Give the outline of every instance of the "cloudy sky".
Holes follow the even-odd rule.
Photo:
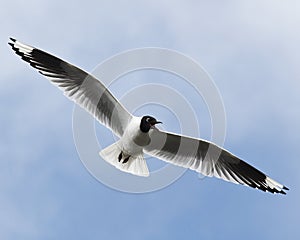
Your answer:
[[[0,239],[121,239],[180,239],[184,238],[193,239],[296,239],[300,237],[299,223],[300,179],[299,174],[300,110],[299,44],[300,40],[300,5],[298,1],[186,1],[181,3],[172,1],[131,1],[130,5],[120,1],[109,2],[88,0],[81,3],[57,1],[18,1],[3,2],[0,12],[1,31],[0,36],[1,69],[0,76],[0,123],[1,127],[0,148]],[[286,196],[274,195],[210,178],[200,178],[196,172],[188,171],[171,185],[158,191],[141,194],[123,193],[101,183],[91,175],[82,163],[75,147],[72,128],[72,116],[74,104],[65,98],[63,94],[16,56],[6,44],[11,36],[61,57],[88,71],[92,71],[100,63],[111,56],[130,49],[145,47],[160,47],[176,50],[192,58],[204,67],[214,81],[222,97],[226,115],[226,136],[224,146],[229,150],[288,186],[290,190]],[[201,137],[210,139],[211,129],[210,119],[205,100],[191,94],[183,80],[165,72],[146,70],[129,74],[117,80],[111,87],[116,96],[121,97],[132,88],[144,83],[171,85],[183,94],[189,96],[200,124]],[[141,108],[139,113],[148,112],[167,122],[162,127],[167,130],[180,131],[180,125],[171,112],[155,106]],[[98,138],[105,139],[110,137],[109,132],[100,126],[96,126]],[[151,169],[163,167],[154,158]]]

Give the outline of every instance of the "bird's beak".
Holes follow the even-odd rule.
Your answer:
[[[163,124],[161,123],[163,122],[154,120],[150,122],[151,126],[153,126],[157,124]]]

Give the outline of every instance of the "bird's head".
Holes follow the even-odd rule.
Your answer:
[[[148,116],[143,116],[141,120],[140,126],[140,130],[145,133],[149,132],[149,130],[155,126],[155,125],[163,122],[157,121],[154,117]]]

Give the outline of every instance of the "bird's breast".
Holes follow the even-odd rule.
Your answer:
[[[151,141],[149,136],[148,133],[144,133],[140,131],[140,133],[136,135],[133,139],[133,142],[137,145],[142,147],[147,146],[150,142]]]
[[[149,144],[150,142],[150,138],[148,133],[146,133],[142,132],[139,128],[131,128],[126,131],[122,139],[123,139],[123,141],[130,145],[136,145],[140,147],[143,147]]]
[[[121,139],[123,150],[128,153],[133,154],[142,151],[143,147],[147,146],[150,142],[150,138],[148,133],[145,133],[140,130],[140,118],[134,117],[126,129]]]

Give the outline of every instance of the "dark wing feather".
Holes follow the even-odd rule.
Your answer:
[[[45,76],[55,85],[63,91],[66,96],[82,107],[95,117],[99,122],[113,130],[116,135],[122,136],[127,125],[131,121],[132,116],[114,97],[98,79],[82,70],[52,55],[11,38],[9,44],[15,52],[18,55]]]
[[[265,191],[268,191],[272,193],[280,193],[285,194],[284,190],[288,190],[286,187],[267,176],[263,173],[237,157],[225,150],[209,142],[202,140],[178,135],[157,130],[158,129],[151,129],[150,132],[151,143],[144,149],[146,153],[165,161],[182,167],[189,168],[207,176],[213,176],[231,182],[245,185]]]

